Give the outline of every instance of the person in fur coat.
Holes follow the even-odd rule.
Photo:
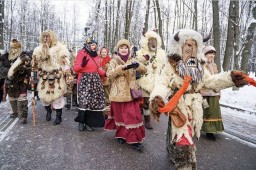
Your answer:
[[[136,82],[136,70],[142,74],[146,74],[146,69],[144,65],[138,62],[138,60],[132,57],[131,58],[130,43],[127,39],[122,39],[117,42],[116,49],[118,53],[115,58],[111,59],[107,72],[107,76],[111,82],[110,94],[109,98],[111,102],[110,112],[106,121],[105,126],[105,130],[116,130],[116,134],[115,137],[120,144],[127,143],[131,145],[135,150],[141,151],[143,147],[142,143],[145,137],[145,129],[143,123],[142,116],[140,110],[140,104],[138,100],[132,98],[131,93],[131,89],[138,89]]]
[[[167,56],[168,62],[165,66],[159,78],[155,82],[155,86],[150,96],[150,109],[156,119],[158,119],[161,113],[165,113],[168,115],[169,119],[167,134],[167,149],[169,153],[170,159],[174,162],[176,169],[196,169],[196,165],[195,144],[192,138],[194,135],[198,140],[200,136],[200,132],[203,122],[203,106],[202,108],[203,98],[200,92],[201,88],[212,89],[218,91],[218,90],[234,86],[240,87],[249,83],[245,80],[246,74],[239,71],[230,71],[217,74],[211,75],[208,70],[204,69],[203,64],[206,60],[203,53],[203,42],[207,41],[207,39],[203,39],[199,32],[189,29],[182,29],[171,37],[171,47],[170,54]],[[169,101],[166,105],[164,101]]]
[[[22,124],[27,124],[28,108],[27,91],[29,88],[30,70],[31,72],[30,64],[31,58],[31,54],[27,52],[22,52],[21,47],[21,43],[17,39],[13,39],[10,43],[10,48],[9,53],[6,53],[3,57],[7,57],[8,58],[7,63],[5,61],[5,71],[9,70],[8,71],[6,76],[4,90],[8,95],[11,107],[13,112],[9,117],[14,118],[19,117]]]
[[[202,95],[206,104],[204,108],[203,119],[204,121],[202,127],[202,131],[206,133],[206,137],[211,140],[215,141],[216,139],[215,135],[213,134],[224,131],[224,127],[222,119],[220,106],[219,102],[220,96],[220,91],[216,91],[211,89],[202,89],[201,92]],[[217,66],[214,62],[214,60],[216,52],[215,48],[213,46],[207,45],[209,46],[204,47],[203,51],[205,56],[207,59],[207,61],[204,68],[208,70],[210,74],[217,74],[218,72]]]
[[[41,100],[41,101],[47,112],[46,115],[46,120],[49,121],[51,120],[52,107],[56,110],[56,118],[52,124],[57,125],[62,122],[62,109],[65,105],[65,101],[63,96],[67,91],[67,86],[68,80],[72,77],[70,73],[70,66],[69,56],[70,54],[67,48],[58,41],[56,36],[54,32],[50,30],[45,30],[47,31],[42,32],[40,38],[40,42],[39,46],[34,49],[32,61],[32,67],[38,69],[39,81],[37,86],[38,94]]]
[[[147,70],[147,74],[143,75],[137,80],[141,89],[143,90],[143,95],[144,99],[143,106],[143,112],[145,124],[146,129],[153,129],[153,128],[150,122],[149,101],[149,97],[154,87],[154,82],[156,78],[160,73],[163,67],[163,63],[167,62],[166,55],[165,51],[161,48],[161,39],[159,35],[154,31],[148,31],[142,36],[141,43],[141,49],[137,52],[137,56],[138,60],[144,64],[146,66]]]

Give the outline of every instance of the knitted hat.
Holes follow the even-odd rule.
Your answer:
[[[21,49],[21,44],[17,39],[13,39],[10,43],[10,48],[17,49]]]
[[[215,52],[216,54],[216,49],[212,46],[208,45],[210,46],[205,46],[203,49],[204,55],[205,55],[210,52]]]
[[[119,40],[115,48],[118,52],[118,48],[122,45],[126,45],[130,51],[131,46],[130,48],[130,42],[126,39],[123,39]]]

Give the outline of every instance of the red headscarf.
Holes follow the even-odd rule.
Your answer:
[[[102,47],[100,50],[100,67],[104,67],[110,60],[111,59],[109,55],[109,51],[106,47]],[[107,53],[107,55],[104,59],[101,54],[102,54],[102,50],[105,49],[106,49]]]

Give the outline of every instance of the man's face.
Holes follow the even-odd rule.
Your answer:
[[[96,51],[97,47],[97,44],[95,43],[94,43],[90,44],[90,46],[92,51]]]
[[[15,54],[20,51],[20,49],[14,48],[10,48],[10,52],[11,54]]]
[[[150,39],[149,37],[148,44],[148,48],[150,52],[155,52],[157,49],[157,39],[152,37]]]
[[[51,43],[50,36],[48,35],[43,35],[43,43],[47,43],[49,46]]]
[[[191,57],[195,58],[197,54],[197,45],[195,40],[189,39],[190,40],[186,40],[184,46],[182,48],[183,61],[185,61],[189,58]]]

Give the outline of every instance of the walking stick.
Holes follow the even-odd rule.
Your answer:
[[[31,75],[31,85],[32,99],[31,104],[32,108],[33,120],[33,126],[36,127],[36,107],[35,92],[35,84],[34,79],[35,81],[34,77],[35,73],[34,75],[35,71],[34,62],[32,59]]]

